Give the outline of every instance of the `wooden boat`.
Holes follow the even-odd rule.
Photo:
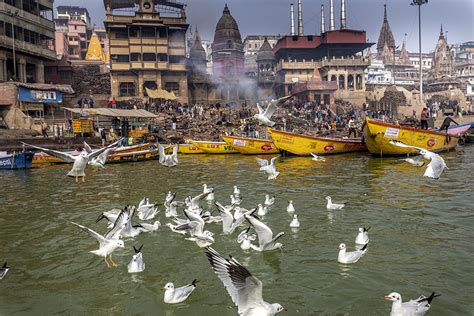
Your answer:
[[[208,154],[231,154],[238,153],[238,151],[234,149],[234,147],[230,145],[225,142],[202,141],[197,141],[191,140],[191,143],[199,149],[203,151]]]
[[[178,151],[178,153],[185,154],[203,154],[206,152],[196,147],[195,145],[191,144],[179,144]]]
[[[458,143],[459,136],[455,135],[450,135],[442,132],[427,130],[411,127],[392,124],[366,118],[364,129],[365,142],[370,153],[378,155],[402,155],[419,153],[416,149],[405,148],[392,145],[388,142],[392,140],[396,140],[411,146],[417,146],[435,152],[445,151],[454,148]]]
[[[297,155],[308,156],[312,153],[319,155],[337,154],[344,153],[367,151],[366,147],[360,139],[329,137],[323,137],[311,136],[280,131],[273,129],[267,129],[275,145],[279,150],[288,152]]]
[[[107,157],[106,163],[116,163],[133,162],[137,162],[150,160],[159,159],[159,149],[148,149],[144,150],[130,152],[125,152],[112,154]]]
[[[47,154],[42,152],[39,152],[34,154],[33,160],[33,164],[56,163],[66,163],[65,161],[56,157]],[[127,153],[132,152],[146,150],[149,148],[150,144],[148,143],[143,143],[145,144],[141,144],[130,146],[124,146],[119,147],[112,152],[111,154]],[[76,156],[80,154],[80,151],[75,150],[67,152],[73,155]]]
[[[16,152],[9,154],[5,152],[0,152],[0,169],[28,169],[32,167],[32,161],[34,156],[34,152],[20,152],[16,153]]]
[[[233,136],[221,136],[222,139],[228,144],[234,147],[234,149],[243,154],[251,155],[264,154],[274,154],[280,152],[275,146],[272,140],[269,140],[253,138]]]

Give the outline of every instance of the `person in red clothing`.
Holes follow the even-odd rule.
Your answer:
[[[428,118],[429,116],[427,108],[423,108],[423,109],[420,116],[421,128],[424,129],[428,129]]]
[[[115,98],[116,97],[114,97],[111,102],[112,109],[116,109],[117,107],[117,102]]]

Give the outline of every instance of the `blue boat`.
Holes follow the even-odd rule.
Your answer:
[[[28,169],[32,167],[32,162],[34,154],[33,152],[16,152],[9,154],[0,152],[0,169]]]

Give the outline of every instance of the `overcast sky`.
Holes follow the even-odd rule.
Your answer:
[[[188,23],[193,26],[197,26],[203,39],[212,41],[216,24],[221,15],[225,2],[239,25],[243,40],[246,35],[275,34],[289,34],[289,6],[292,1],[295,3],[295,17],[297,0],[182,0],[187,4],[187,11]],[[387,1],[388,9],[388,18],[397,45],[401,44],[405,33],[407,33],[407,44],[409,51],[418,51],[418,25],[417,8],[410,6],[411,0],[346,0],[347,12],[347,28],[366,30],[368,38],[371,42],[377,42],[378,37],[383,18],[383,4]],[[440,25],[448,32],[448,40],[450,44],[470,41],[474,41],[474,0],[429,0],[429,3],[422,7],[423,39],[423,52],[432,51],[436,44],[439,35]],[[326,21],[328,26],[329,10],[329,0],[303,0],[303,21],[305,34],[319,34],[320,28],[320,6],[324,3],[326,10]],[[54,5],[74,5],[86,7],[90,13],[94,23],[103,27],[104,11],[102,0],[56,0]],[[339,16],[340,0],[335,0],[335,15],[336,27],[339,27]]]

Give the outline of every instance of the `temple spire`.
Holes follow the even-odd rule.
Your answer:
[[[388,5],[384,4],[384,22],[388,22],[387,13],[387,6]]]

